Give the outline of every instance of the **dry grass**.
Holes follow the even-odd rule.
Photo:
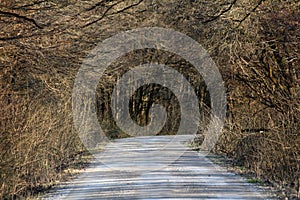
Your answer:
[[[1,191],[0,196],[5,197],[22,195],[24,191],[34,192],[40,188],[47,187],[60,178],[62,170],[68,165],[73,162],[80,153],[84,150],[76,134],[72,124],[72,117],[70,114],[70,100],[63,97],[58,98],[57,94],[49,94],[41,92],[39,95],[35,95],[25,90],[14,91],[7,89],[1,91],[1,108],[1,128],[0,142],[1,166],[1,176],[0,181]],[[6,88],[12,87],[12,85],[6,84]]]

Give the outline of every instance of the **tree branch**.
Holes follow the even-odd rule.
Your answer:
[[[90,11],[102,5],[104,5],[104,3],[106,3],[110,1],[111,0],[103,0],[99,2],[90,7],[91,8],[86,9],[86,11]]]
[[[11,12],[3,11],[0,10],[0,14],[5,15],[11,17],[15,17],[29,22],[35,25],[37,28],[42,29],[43,29],[43,27],[37,23],[34,19],[26,17],[27,16],[20,15],[16,13]]]
[[[249,12],[241,19],[239,20],[232,20],[240,23],[238,25],[237,27],[239,27],[243,22],[244,21],[254,12],[255,12],[257,8],[261,5],[263,1],[266,1],[264,0],[259,0],[256,6]]]
[[[211,17],[211,19],[205,20],[203,23],[205,24],[213,21],[216,20],[224,14],[232,9],[232,7],[236,4],[237,0],[233,0],[229,5],[229,7],[223,10],[217,15]]]
[[[119,4],[119,2],[117,2],[113,4],[107,8],[101,17],[93,21],[88,23],[81,27],[84,28],[98,22],[104,18],[107,14],[115,5]]]
[[[25,8],[29,7],[41,4],[47,1],[43,0],[41,1],[34,2],[30,4],[27,4],[16,7],[11,8],[15,10],[16,9],[27,9]]]
[[[81,27],[84,28],[98,22],[104,18],[106,16],[107,16],[109,11],[115,6],[120,3],[122,2],[117,2],[113,4],[108,7],[105,11],[101,17],[93,21],[88,23]],[[143,0],[139,0],[139,2],[132,4],[126,7],[115,12],[110,14],[111,15],[118,14],[139,5],[139,4],[144,1]],[[92,7],[87,10],[88,11],[94,9],[98,6],[100,6],[103,2],[104,1],[100,2],[96,4]]]
[[[117,14],[125,11],[129,9],[139,5],[139,4],[143,2],[143,0],[140,0],[140,1],[127,7],[123,8],[124,9],[119,10],[113,14]]]

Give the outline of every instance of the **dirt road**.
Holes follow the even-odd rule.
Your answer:
[[[148,199],[270,199],[266,194],[253,185],[249,184],[246,180],[235,174],[228,172],[223,168],[212,163],[208,158],[201,154],[188,149],[183,143],[189,136],[181,136],[174,139],[173,136],[149,136],[145,137],[131,138],[117,140],[106,146],[105,151],[94,156],[102,161],[96,161],[80,175],[70,182],[63,183],[41,199]]]

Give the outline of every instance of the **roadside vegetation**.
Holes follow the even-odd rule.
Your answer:
[[[300,198],[300,31],[300,3],[296,0],[221,0],[198,1],[164,0],[138,0],[128,1],[114,0],[110,1],[102,0],[49,0],[0,0],[0,159],[0,199],[19,199],[46,189],[61,179],[67,168],[80,166],[86,151],[79,138],[73,124],[72,113],[72,90],[75,77],[82,61],[88,53],[99,42],[121,31],[142,27],[156,26],[174,29],[188,35],[200,43],[208,51],[220,70],[227,90],[228,111],[224,130],[213,152],[229,157],[236,164],[251,170],[257,177],[250,182],[268,182],[282,191],[282,195],[291,198]],[[181,58],[172,54],[151,49],[147,49],[130,53],[120,58],[110,67],[97,88],[97,105],[99,121],[110,139],[129,136],[117,127],[112,117],[110,106],[110,95],[117,80],[131,67],[149,62],[158,62],[174,68],[184,75],[194,88],[199,98],[201,110],[210,111],[210,97],[201,76],[196,74],[192,66]],[[180,117],[178,100],[170,91],[157,85],[146,85],[137,91],[130,103],[132,118],[142,125],[149,123],[149,109],[154,102],[163,104],[167,108],[168,118],[166,125],[160,134],[175,134],[179,124]],[[199,135],[205,132],[205,125],[208,114],[204,111]]]

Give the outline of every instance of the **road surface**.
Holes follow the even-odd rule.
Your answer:
[[[200,199],[271,199],[268,195],[241,177],[227,171],[223,168],[214,164],[204,155],[186,148],[188,145],[183,145],[184,141],[188,140],[190,136],[179,136],[174,139],[174,136],[147,136],[141,137],[122,139],[117,140],[109,144],[105,147],[105,151],[95,155],[96,161],[75,179],[61,184],[40,199],[68,199],[72,200],[81,199],[89,200],[94,199]]]

